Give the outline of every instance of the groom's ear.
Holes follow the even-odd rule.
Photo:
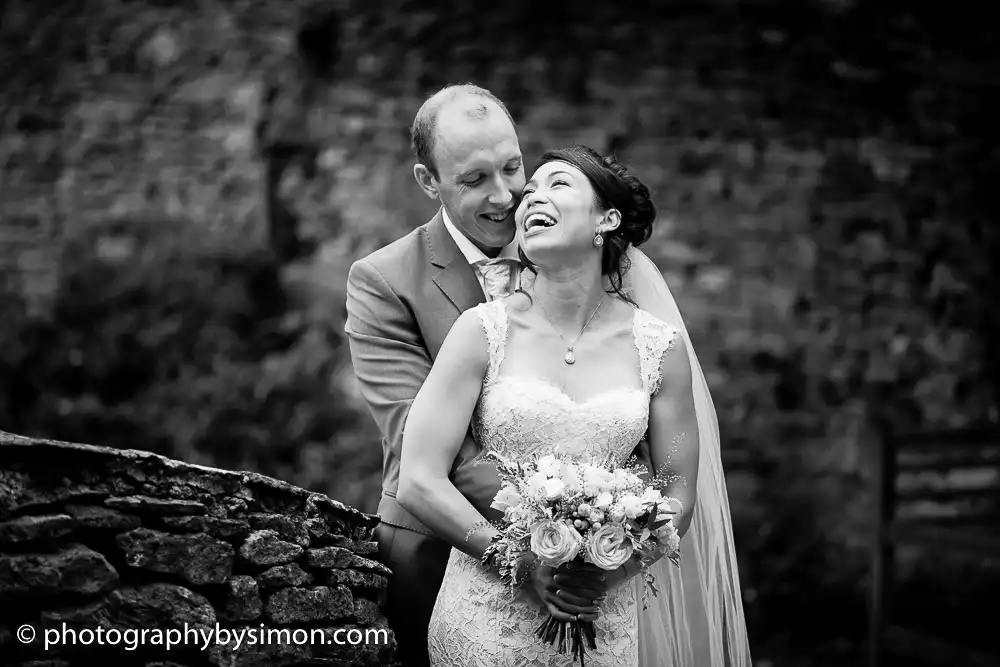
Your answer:
[[[427,166],[421,163],[416,163],[413,168],[413,174],[417,183],[427,196],[431,199],[438,199],[439,195],[439,183]]]

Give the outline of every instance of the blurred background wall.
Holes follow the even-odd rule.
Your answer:
[[[905,429],[995,424],[998,417],[998,197],[999,46],[988,20],[963,5],[854,0],[717,0],[702,2],[533,2],[237,0],[6,0],[0,29],[0,429],[30,435],[146,449],[195,463],[260,471],[374,512],[381,465],[379,439],[356,390],[343,333],[345,277],[351,262],[425,222],[436,210],[413,183],[407,129],[422,99],[446,83],[471,81],[490,88],[510,105],[529,167],[545,148],[581,142],[617,154],[651,186],[662,217],[645,251],[659,264],[678,299],[712,387],[720,420],[754,653],[762,665],[857,665],[864,628],[872,515],[871,461],[878,423]],[[958,568],[938,595],[962,599],[984,580]]]

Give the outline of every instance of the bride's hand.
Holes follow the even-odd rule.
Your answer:
[[[550,614],[558,620],[569,622],[577,620],[596,621],[599,614],[598,606],[604,595],[601,585],[593,573],[538,564],[532,571],[531,581],[534,591],[546,606]]]

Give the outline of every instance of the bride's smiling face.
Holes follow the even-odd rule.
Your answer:
[[[540,166],[523,188],[522,198],[515,215],[518,242],[525,255],[535,264],[550,265],[554,261],[561,263],[571,258],[592,256],[601,252],[593,243],[599,227],[606,217],[605,212],[597,208],[595,192],[588,178],[577,167],[561,161],[553,161]]]

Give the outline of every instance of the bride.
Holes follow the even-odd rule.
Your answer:
[[[403,438],[398,501],[454,546],[429,627],[430,663],[438,667],[569,665],[573,658],[536,638],[533,632],[549,614],[563,620],[595,620],[598,647],[586,655],[594,666],[751,667],[726,490],[720,459],[718,427],[712,399],[676,305],[657,269],[636,247],[649,238],[656,213],[647,188],[622,166],[584,146],[549,152],[525,187],[516,215],[518,243],[527,266],[518,293],[468,309],[453,326],[408,414]],[[515,595],[480,560],[496,531],[447,478],[470,421],[482,450],[520,459],[551,452],[584,457],[608,454],[621,466],[646,434],[655,480],[665,494],[682,500],[684,510],[674,519],[682,538],[681,567],[662,560],[650,567],[660,593],[643,608],[638,560],[606,573],[587,566],[552,568],[525,559],[521,564],[527,580]]]

